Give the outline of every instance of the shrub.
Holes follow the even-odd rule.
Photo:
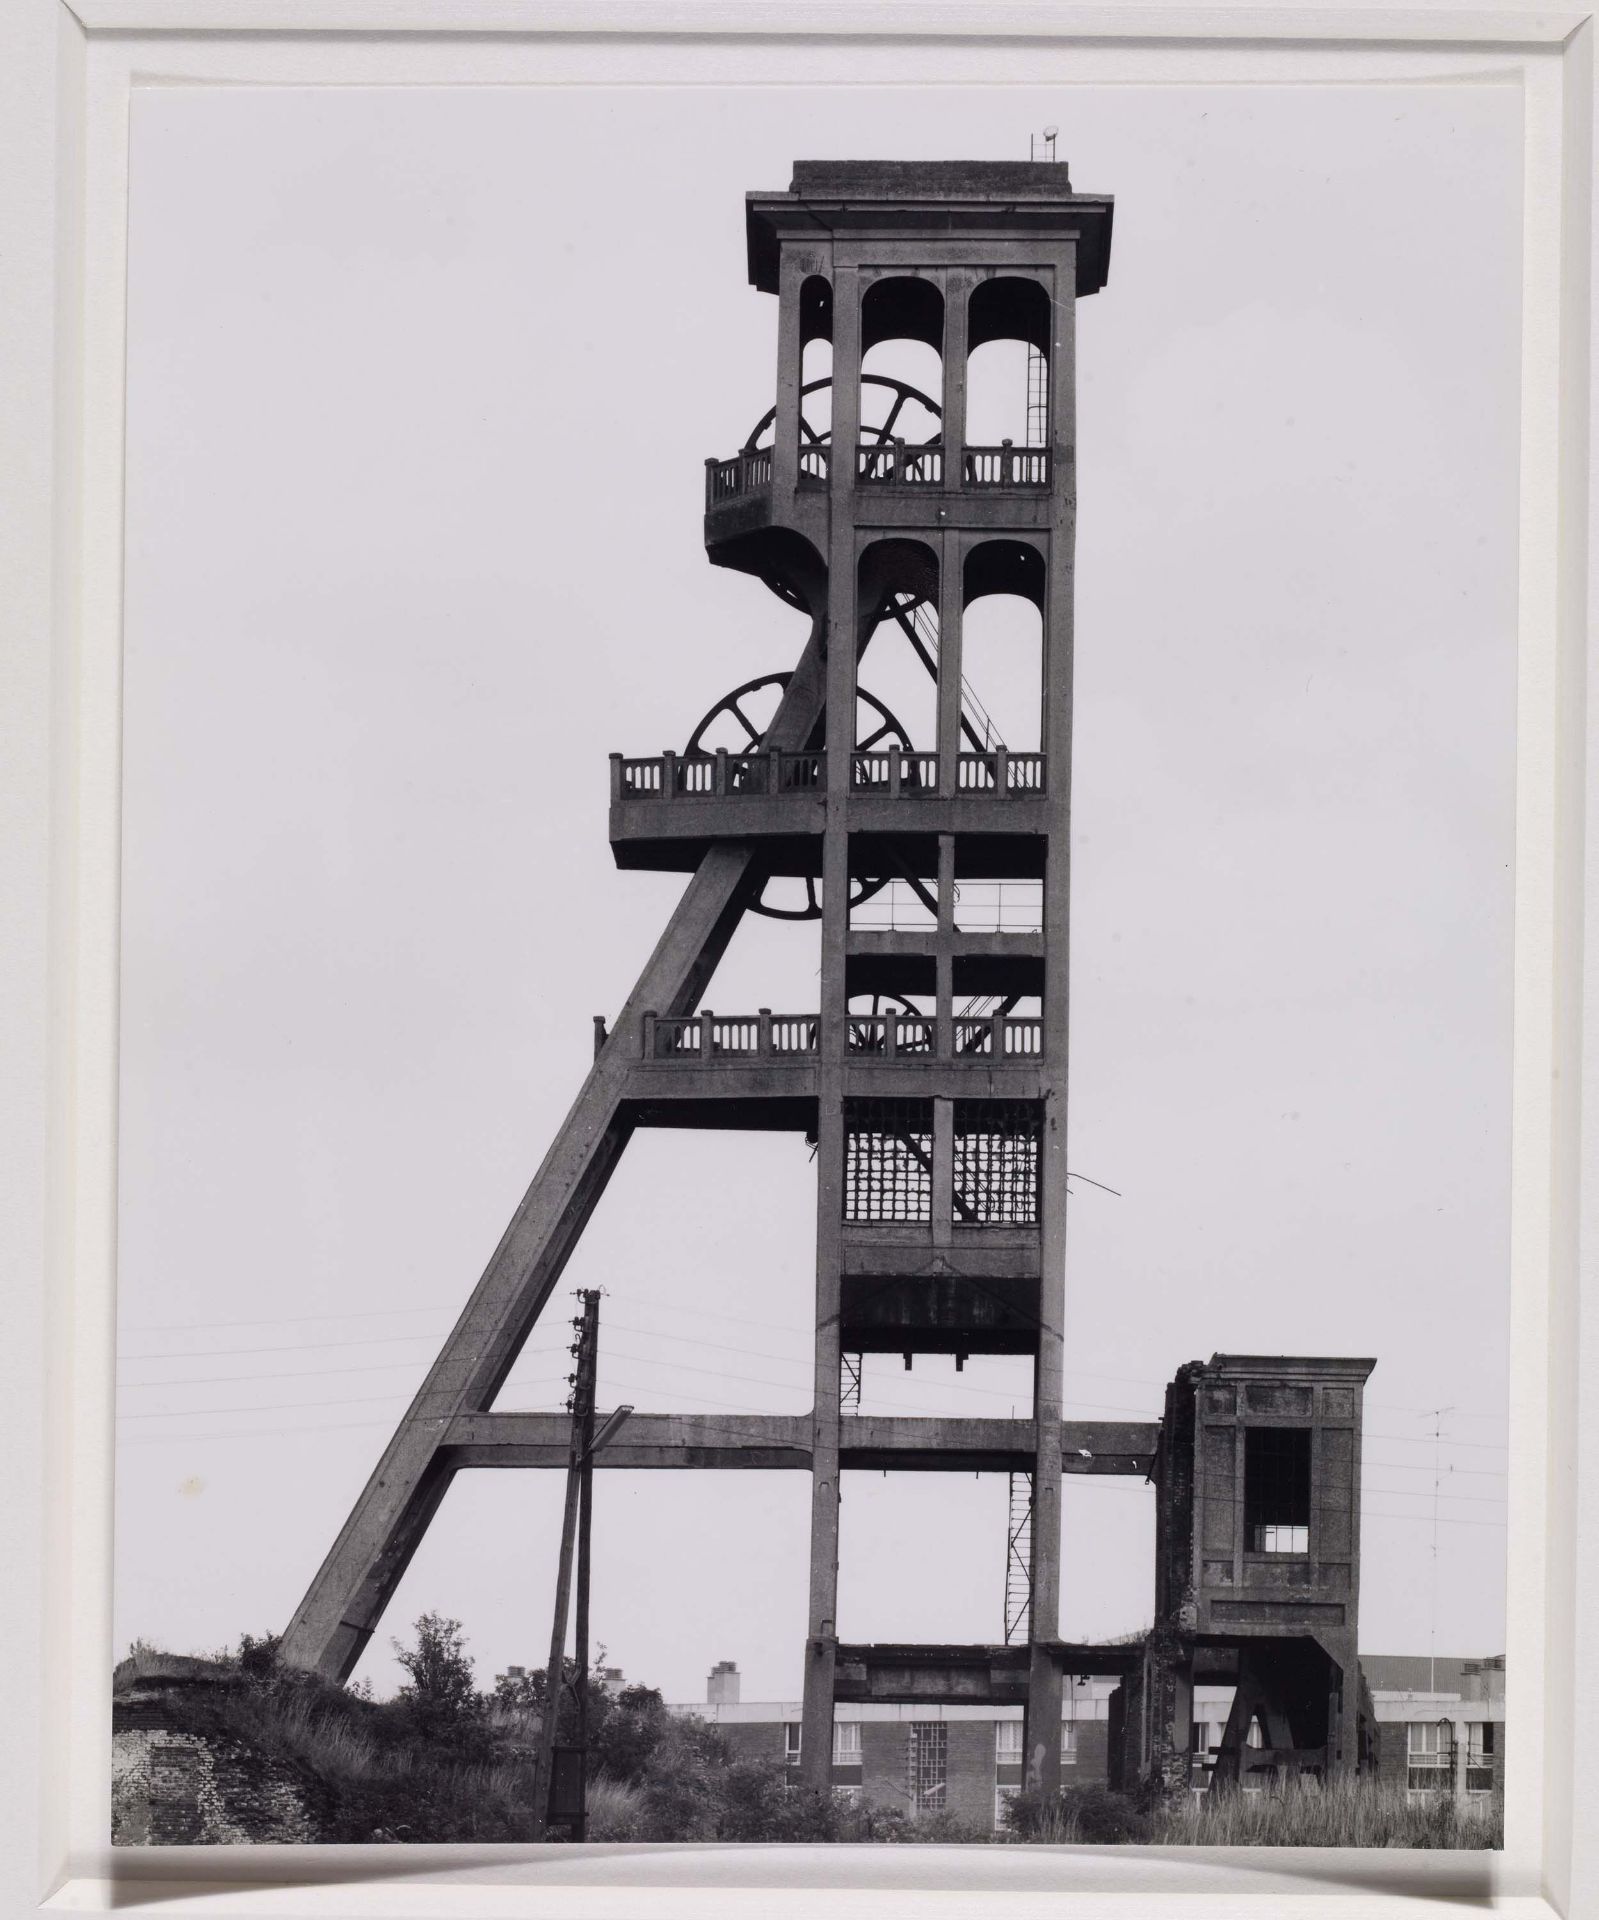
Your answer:
[[[664,1727],[638,1782],[641,1799],[641,1839],[664,1841],[701,1841],[717,1839],[722,1812],[720,1786],[731,1760],[725,1741],[705,1722],[672,1717]]]
[[[410,1677],[409,1684],[401,1687],[398,1697],[441,1716],[454,1717],[475,1710],[479,1704],[472,1659],[464,1651],[464,1635],[460,1622],[428,1611],[415,1622],[416,1644],[408,1649],[397,1640],[391,1642],[398,1662]]]
[[[744,1759],[728,1766],[720,1782],[722,1806],[717,1838],[727,1841],[768,1842],[823,1842],[835,1840],[839,1837],[839,1802],[833,1794],[790,1784],[781,1762]]]
[[[1127,1796],[1099,1787],[1068,1787],[1052,1799],[1033,1793],[1019,1793],[1009,1799],[1004,1810],[1005,1827],[1014,1836],[1025,1841],[1052,1844],[1136,1844],[1149,1840],[1149,1819]]]
[[[236,1660],[241,1671],[252,1678],[265,1678],[274,1672],[278,1665],[282,1636],[269,1632],[258,1638],[247,1633],[241,1635]]]

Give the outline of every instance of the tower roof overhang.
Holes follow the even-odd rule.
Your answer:
[[[1113,207],[1111,196],[1073,194],[1065,164],[1049,162],[942,161],[938,162],[797,161],[787,192],[752,192],[745,197],[749,280],[759,291],[776,292],[783,239],[890,232],[898,236],[983,234],[1077,241],[1077,297],[1099,291],[1108,277]]]

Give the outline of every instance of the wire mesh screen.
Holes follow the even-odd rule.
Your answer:
[[[931,1221],[932,1109],[931,1101],[857,1100],[845,1104],[845,1171],[844,1218],[852,1222],[927,1222]]]
[[[1015,1101],[956,1102],[954,1120],[954,1219],[965,1224],[1037,1225],[1041,1136],[1041,1111],[1036,1103]]]

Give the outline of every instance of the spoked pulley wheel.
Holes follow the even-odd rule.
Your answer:
[[[704,743],[711,728],[725,714],[743,734],[745,739],[728,750],[736,754],[759,751],[771,720],[759,718],[768,703],[759,697],[775,689],[779,701],[793,675],[782,671],[757,677],[730,691],[707,710],[691,733],[683,759],[708,759],[713,753]],[[907,730],[886,705],[865,689],[857,688],[857,700],[874,722],[857,743],[857,751],[910,750]],[[750,909],[768,918],[799,921],[820,918],[819,884],[815,876],[798,876],[804,900],[791,905],[769,897],[774,882],[768,879]],[[890,877],[851,877],[849,903],[852,908],[879,893]]]

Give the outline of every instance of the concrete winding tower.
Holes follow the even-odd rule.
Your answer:
[[[826,1785],[838,1701],[1023,1701],[1027,1784],[1048,1791],[1058,1783],[1062,1674],[1129,1670],[1128,1650],[1063,1647],[1058,1637],[1062,1471],[1149,1474],[1164,1444],[1159,1423],[1063,1423],[1074,458],[1075,303],[1106,283],[1112,202],[1072,191],[1063,163],[804,162],[787,190],[747,197],[749,278],[779,302],[775,401],[736,456],[706,462],[705,541],[712,562],[752,574],[811,619],[799,661],[731,691],[667,755],[612,759],[610,837],[618,865],[692,876],[610,1033],[598,1024],[591,1073],[481,1280],[289,1626],[284,1658],[342,1677],[357,1659],[456,1470],[567,1465],[567,1422],[558,1414],[494,1412],[493,1402],[636,1126],[790,1130],[816,1143],[815,1405],[810,1416],[634,1416],[600,1464],[638,1468],[793,1468],[811,1476],[811,1543],[802,1748],[807,1777]],[[841,1476],[862,1468],[1010,1474],[1012,1505],[1004,1640],[978,1647],[841,1646],[836,1605]],[[1028,1355],[1035,1389],[1023,1420],[878,1418],[859,1412],[861,1355]],[[820,933],[820,1005],[795,1012],[710,1013],[701,999],[741,917],[750,912],[813,924]],[[1037,705],[1006,738],[983,704],[963,633],[971,608],[996,593],[1032,608]],[[968,429],[971,356],[991,342],[1010,341],[1026,385],[1020,435],[979,444]],[[926,388],[873,368],[873,350],[896,340],[932,350],[939,372]],[[872,690],[874,664],[892,648],[922,676],[914,714]],[[1168,1659],[1142,1697],[1168,1690],[1183,1659]]]
[[[810,1419],[634,1416],[605,1465],[806,1468],[813,1490],[804,1744],[807,1771],[826,1780],[835,1698],[1026,1697],[1039,1785],[1057,1771],[1061,1668],[1057,1650],[1065,1217],[1075,302],[1105,284],[1113,209],[1107,197],[1074,194],[1062,163],[797,163],[790,190],[747,198],[749,277],[779,301],[776,401],[734,458],[707,462],[705,539],[712,562],[751,573],[810,616],[810,638],[795,666],[733,690],[688,735],[682,753],[612,761],[611,841],[619,867],[679,870],[692,876],[521,1206],[289,1627],[285,1658],[342,1677],[354,1664],[457,1469],[566,1464],[562,1417],[492,1411],[497,1394],[635,1126],[791,1128],[817,1143],[815,1409]],[[1013,1475],[1011,1644],[998,1649],[840,1649],[836,1631],[840,1474],[869,1466]],[[1032,1418],[1018,1421],[875,1419],[857,1414],[860,1354],[1029,1354],[1036,1370]],[[820,923],[820,1006],[794,1014],[711,1015],[700,999],[744,912]],[[994,593],[1017,595],[1037,612],[1037,711],[1023,743],[1003,740],[963,673],[963,615]],[[1026,431],[999,444],[973,444],[966,429],[969,355],[998,339],[1026,349]],[[916,658],[931,690],[924,723],[911,727],[856,677],[886,635]],[[1148,1468],[1154,1428],[1073,1432],[1073,1458],[1113,1472]],[[938,354],[942,390],[929,392],[862,366],[874,345],[920,341]],[[831,370],[807,381],[807,348],[829,343]],[[710,745],[718,725],[735,727],[734,750]]]

